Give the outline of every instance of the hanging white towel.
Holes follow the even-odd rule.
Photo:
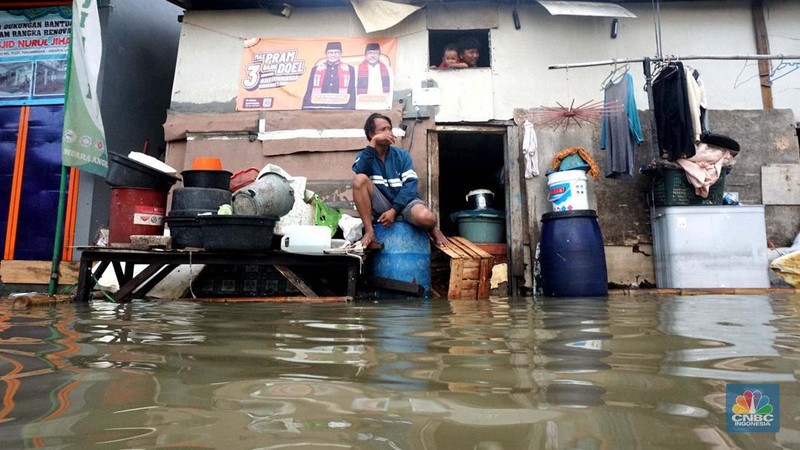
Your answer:
[[[523,125],[524,129],[523,143],[522,147],[525,160],[525,178],[528,179],[539,175],[538,160],[538,143],[533,123],[526,119]]]

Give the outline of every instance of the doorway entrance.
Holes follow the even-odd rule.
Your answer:
[[[506,127],[442,125],[438,125],[428,135],[429,165],[428,196],[433,211],[439,215],[441,229],[446,236],[460,236],[456,214],[460,215],[471,209],[467,201],[467,194],[474,190],[483,189],[493,192],[493,209],[499,211],[495,217],[502,222],[503,228],[501,242],[491,242],[477,243],[495,256],[495,264],[508,262],[507,234],[509,229],[507,216],[507,178],[505,170]],[[495,222],[486,226],[496,226]]]

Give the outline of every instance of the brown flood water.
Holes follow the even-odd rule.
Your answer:
[[[103,449],[107,448],[330,449],[509,449],[800,448],[800,295],[640,296],[599,299],[494,299],[490,301],[408,301],[344,304],[208,304],[135,301],[127,306],[101,302],[13,311],[7,302],[0,306],[0,448]],[[727,432],[726,387],[735,384],[777,385],[780,398],[770,398],[779,432]]]

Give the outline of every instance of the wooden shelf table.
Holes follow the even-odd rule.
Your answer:
[[[82,249],[75,301],[90,301],[92,291],[96,283],[95,272],[98,278],[108,267],[112,266],[119,282],[120,288],[112,297],[117,302],[128,302],[135,296],[144,296],[179,265],[190,264],[217,265],[264,265],[273,266],[280,273],[305,296],[296,299],[319,297],[291,268],[295,266],[319,266],[321,271],[326,267],[346,267],[347,271],[346,290],[345,297],[352,300],[355,296],[357,282],[361,271],[362,259],[356,255],[340,254],[328,254],[316,255],[296,254],[272,250],[261,252],[211,252],[203,250],[135,250],[124,248],[91,247]],[[133,268],[135,264],[147,265],[140,273],[134,276]],[[92,266],[99,263],[94,271]]]

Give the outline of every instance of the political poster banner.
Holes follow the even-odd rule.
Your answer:
[[[69,45],[72,11],[70,6],[0,10],[0,106],[63,104],[67,69],[67,57]]]
[[[346,38],[302,39],[255,38],[244,41],[236,109],[241,111],[256,110],[387,110],[391,108],[394,89],[394,64],[396,60],[397,39]]]
[[[62,164],[104,177],[108,170],[108,158],[104,134],[104,129],[97,94],[97,84],[102,52],[101,32],[98,15],[96,0],[82,0],[73,2],[73,15],[82,19],[73,23],[72,32],[73,33],[68,88],[65,110],[62,144]]]

